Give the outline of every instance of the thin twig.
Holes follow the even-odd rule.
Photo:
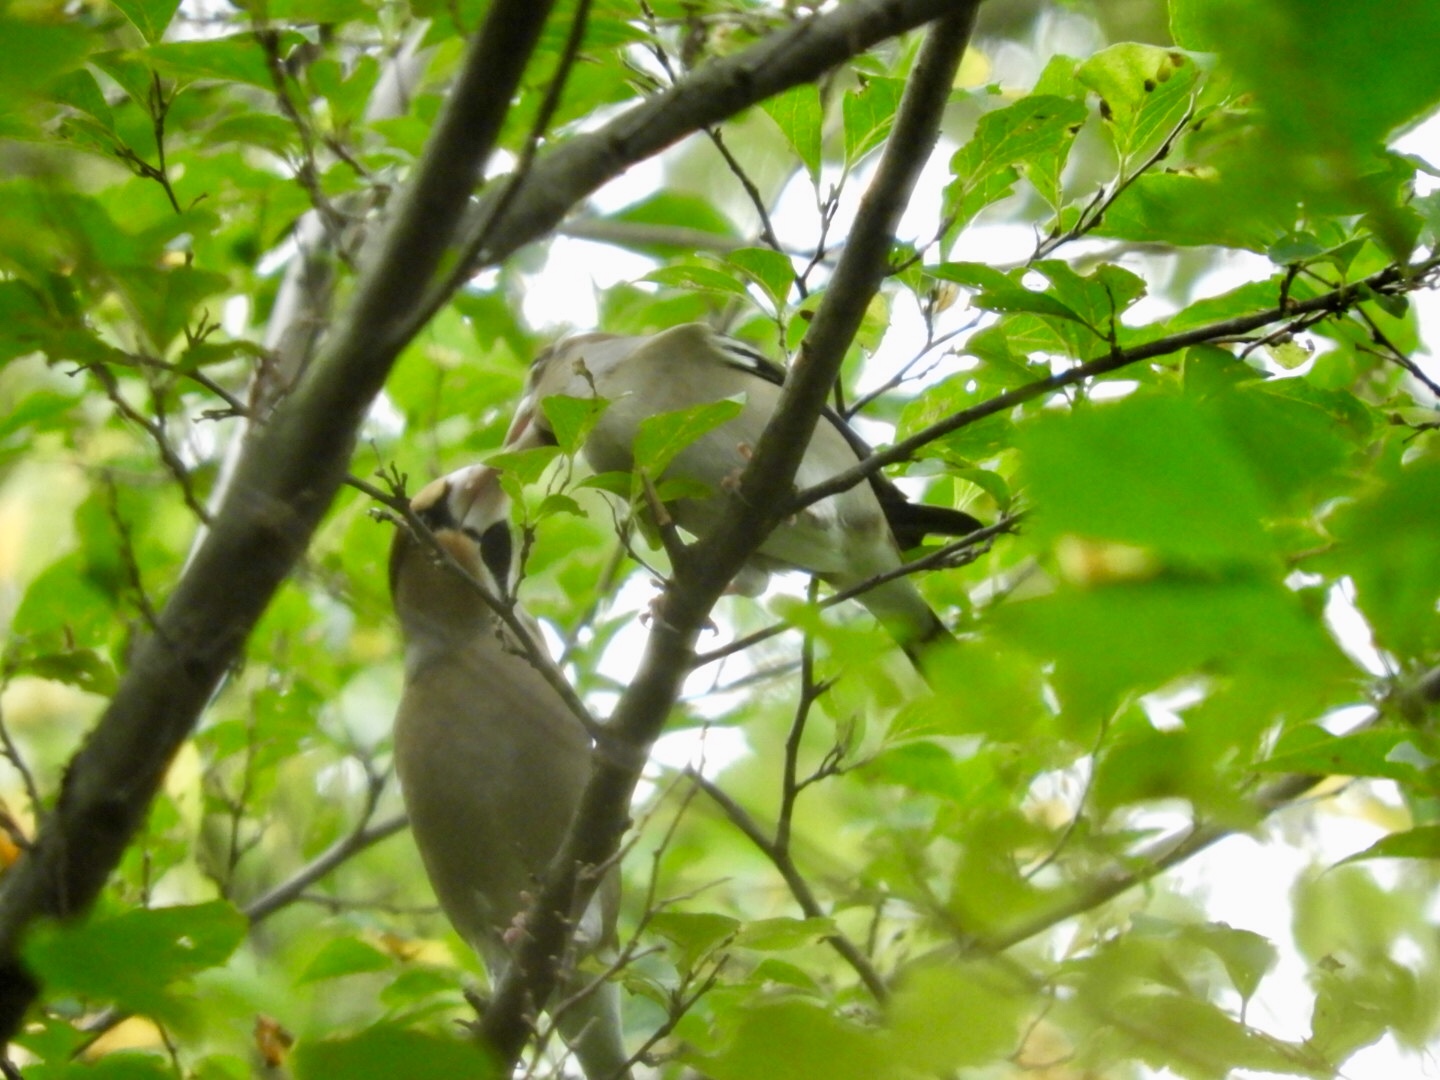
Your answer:
[[[791,515],[818,501],[853,487],[888,465],[908,460],[924,447],[953,432],[1037,398],[1143,361],[1173,354],[1194,345],[1205,344],[1248,333],[1276,322],[1284,322],[1320,313],[1335,316],[1369,299],[1372,293],[1398,296],[1422,288],[1440,266],[1440,254],[1411,266],[1389,267],[1353,284],[1342,286],[1322,295],[1195,328],[1124,349],[1005,392],[934,423],[911,436],[875,453],[826,481],[799,492],[784,505],[783,514]]]
[[[816,605],[822,611],[860,596],[892,580],[940,568],[951,568],[972,561],[983,553],[981,546],[997,536],[1012,531],[1024,517],[1024,513],[1013,513],[992,524],[949,543],[924,556],[872,577],[818,601]],[[696,654],[692,666],[699,668],[740,652],[791,629],[792,623],[776,623],[709,651]]]
[[[171,443],[159,420],[153,421],[137,409],[126,399],[114,374],[101,362],[83,367],[97,377],[110,400],[122,417],[140,427],[155,445],[161,460],[177,483],[187,506],[202,524],[210,524],[210,515],[196,494],[190,472]]]
[[[687,770],[685,774],[719,806],[729,821],[747,837],[772,863],[785,881],[800,908],[808,918],[823,919],[828,917],[805,880],[787,854],[777,849],[773,841],[750,815],[722,789],[694,770]],[[859,948],[837,929],[823,939],[850,965],[877,1001],[882,1003],[888,999],[888,989],[884,980]]]
[[[350,476],[346,482],[367,494],[380,495],[380,500],[394,515],[392,519],[397,527],[407,529],[415,540],[425,548],[430,557],[453,573],[464,586],[469,587],[500,621],[519,647],[520,654],[560,696],[572,713],[593,737],[600,730],[600,726],[528,625],[518,617],[513,598],[499,596],[461,564],[447,548],[440,543],[428,526],[413,510],[404,493],[405,477],[393,471],[381,474],[391,486],[390,494],[382,495],[371,485]]]
[[[45,819],[46,813],[35,776],[13,738],[3,711],[0,707],[0,751],[21,778],[37,833]],[[17,848],[24,850],[30,846],[30,840],[21,833],[17,824],[6,813],[4,824],[5,831]],[[9,681],[9,672],[0,683],[1,691]]]
[[[971,936],[960,943],[960,956],[994,955],[1039,935],[1067,919],[1092,909],[1153,878],[1241,830],[1234,826],[1196,821],[1148,844],[1108,872],[1097,874],[1085,886],[1050,906],[996,932]],[[1297,802],[1327,778],[1319,775],[1290,775],[1266,784],[1254,798],[1254,807],[1260,819]],[[1430,710],[1440,703],[1440,668],[1432,668],[1391,697],[1402,714],[1418,707]],[[1382,720],[1383,709],[1377,709],[1346,732],[1351,735],[1372,728]]]
[[[310,886],[356,854],[403,830],[409,824],[406,815],[396,815],[372,825],[362,824],[335,843],[285,881],[275,886],[245,906],[242,911],[252,924],[258,924],[301,897]]]
[[[1081,237],[1099,227],[1108,211],[1129,187],[1171,153],[1177,140],[1189,127],[1196,111],[1197,95],[1193,95],[1184,115],[1152,154],[1134,172],[1124,173],[1108,188],[1101,188],[1083,210],[1073,226],[1064,232],[1047,238],[1038,244],[1029,262],[1033,263],[1051,254],[1060,247]]]
[[[152,633],[158,631],[158,617],[145,586],[134,547],[132,531],[120,510],[117,490],[112,478],[108,474],[101,472],[101,481],[106,494],[106,512],[117,535],[121,563],[125,570],[127,580],[146,626]]]

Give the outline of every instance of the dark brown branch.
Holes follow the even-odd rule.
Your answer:
[[[888,465],[908,460],[920,449],[953,432],[1034,399],[1137,363],[1178,352],[1191,346],[1236,337],[1279,322],[1320,314],[1337,314],[1368,299],[1372,293],[1401,294],[1419,288],[1423,280],[1440,268],[1440,256],[1435,256],[1410,267],[1389,267],[1353,284],[1342,286],[1322,295],[1184,331],[1111,354],[1001,394],[926,427],[914,435],[870,455],[855,466],[799,493],[782,509],[788,515],[856,485]]]
[[[632,165],[775,94],[823,75],[826,71],[877,44],[956,10],[957,0],[854,0],[822,15],[812,17],[773,34],[738,54],[708,62],[670,89],[639,104],[596,131],[574,137],[535,164],[522,184],[517,185],[504,214],[491,221],[491,205],[506,188],[502,183],[471,210],[463,233],[462,256],[452,277],[434,285],[416,316],[415,328],[397,327],[397,333],[412,334],[476,268],[497,264],[519,248],[549,233],[582,198],[624,173]],[[966,0],[965,11],[978,4],[979,0]]]
[[[937,6],[946,16],[928,36],[902,100],[888,146],[858,215],[854,233],[783,392],[779,408],[762,436],[722,528],[690,549],[666,594],[664,616],[650,633],[638,672],[597,742],[595,765],[565,843],[547,871],[541,893],[526,916],[527,935],[498,986],[480,1028],[481,1038],[498,1059],[502,1073],[516,1061],[532,1030],[527,1015],[552,995],[557,975],[552,958],[563,955],[569,928],[565,915],[583,905],[596,883],[586,869],[604,864],[616,849],[627,826],[629,803],[652,743],[658,737],[692,662],[695,642],[712,606],[732,576],[780,518],[773,512],[790,490],[798,464],[864,310],[886,273],[894,230],[915,181],[938,136],[938,124],[971,29],[978,2],[960,5],[947,0]],[[801,80],[776,78],[763,63],[757,69],[722,61],[708,66],[670,94],[656,99],[658,105],[705,85],[705,72],[736,71],[693,105],[690,117],[703,123]],[[842,16],[871,15],[891,34],[905,27],[895,24],[896,12],[929,12],[928,0],[911,4],[852,4],[779,35],[775,47],[756,46],[741,57],[771,56],[776,50],[810,48],[822,27],[833,27]],[[630,132],[635,144],[655,139],[655,150],[671,142],[664,130]],[[846,55],[856,47],[854,40],[838,42],[809,62]],[[649,102],[621,120],[643,115],[660,128]],[[532,172],[532,183],[563,151]],[[819,74],[797,63],[790,73]],[[517,209],[532,204],[523,196],[513,204]]]
[[[18,959],[21,936],[37,917],[74,917],[89,909],[144,819],[166,769],[273,595],[303,550],[342,481],[360,424],[404,342],[391,329],[408,321],[417,301],[452,247],[454,229],[488,158],[549,9],[546,0],[494,0],[484,27],[472,44],[428,147],[359,280],[352,303],[305,379],[246,448],[229,491],[207,536],[160,616],[160,628],[137,647],[132,666],[97,726],[69,764],[57,806],[33,846],[0,882],[0,1041],[15,1034],[39,988]]]
[[[369,818],[367,813],[358,827],[337,841],[284,882],[277,885],[244,907],[243,912],[252,925],[261,922],[291,903],[305,898],[305,890],[356,854],[404,829],[408,823],[406,815],[396,815],[373,825],[368,824]]]

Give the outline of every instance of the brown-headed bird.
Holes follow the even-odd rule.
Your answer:
[[[536,665],[549,662],[536,635],[528,651],[496,615],[480,592],[404,526],[393,539],[389,581],[404,640],[404,686],[395,724],[393,752],[411,827],[430,881],[447,916],[497,980],[510,960],[509,942],[524,931],[522,915],[563,839],[590,772],[591,740],[585,727]],[[415,497],[411,506],[445,552],[494,597],[503,596],[513,583],[508,501],[491,469],[471,466],[432,482]],[[558,1016],[557,1026],[590,1080],[628,1080],[615,985],[607,980]],[[618,878],[608,873],[576,932],[580,952],[603,949],[611,939],[618,898]],[[592,980],[572,970],[551,1001],[568,999]]]

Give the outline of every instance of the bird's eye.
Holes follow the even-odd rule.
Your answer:
[[[479,544],[482,561],[493,576],[497,585],[504,591],[509,585],[510,571],[513,554],[513,543],[508,521],[501,520],[488,528],[479,536]]]

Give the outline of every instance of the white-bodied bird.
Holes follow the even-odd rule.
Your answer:
[[[591,741],[585,727],[477,591],[407,528],[397,530],[391,553],[390,585],[404,640],[405,676],[394,732],[395,762],[411,824],[429,879],[447,916],[497,979],[511,958],[507,940],[525,931],[519,920],[564,836],[590,771]],[[413,509],[456,563],[498,597],[513,583],[508,503],[492,470],[472,466],[432,482],[413,499]],[[556,1024],[590,1080],[627,1080],[615,984],[604,981],[579,1003],[563,1011]],[[612,936],[619,882],[611,872],[582,919],[576,938],[581,952],[603,948]],[[576,972],[558,988],[552,1002],[569,998],[590,980]]]
[[[698,537],[709,533],[724,512],[725,490],[740,474],[779,400],[784,371],[739,342],[692,322],[647,337],[584,333],[561,340],[537,356],[506,442],[513,449],[555,442],[542,402],[549,397],[599,398],[608,402],[583,444],[583,455],[595,472],[631,471],[635,462],[632,447],[643,422],[653,416],[736,397],[744,401],[737,416],[706,433],[677,454],[660,479],[679,479],[700,484],[711,495],[677,499],[666,507],[680,527]],[[912,502],[885,477],[873,473],[869,481],[810,505],[775,528],[750,564],[752,570],[803,569],[840,590],[849,589],[902,566],[902,551],[918,545],[926,534],[963,535],[981,527],[977,520],[961,511]],[[899,577],[870,589],[858,597],[914,659],[924,646],[951,636],[909,577]],[[855,465],[870,450],[840,415],[827,409],[821,418],[794,480],[799,489],[818,484]]]

